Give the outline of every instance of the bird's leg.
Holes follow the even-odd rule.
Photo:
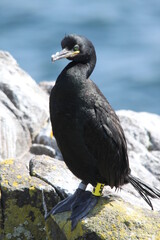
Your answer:
[[[79,185],[77,189],[74,194],[68,197],[57,204],[47,215],[45,219],[47,219],[50,215],[54,215],[54,214],[63,212],[67,211],[71,211],[71,217],[68,219],[71,220],[72,230],[75,228],[79,220],[80,220],[86,216],[94,207],[97,203],[99,198],[102,194],[104,184],[100,183],[97,183],[92,192],[88,191],[85,191],[87,185],[82,181]]]
[[[100,183],[96,183],[98,184],[94,187],[92,194],[90,191],[85,191],[81,192],[77,198],[75,200],[71,206],[72,207],[71,210],[72,211],[70,219],[72,223],[72,230],[75,228],[79,220],[85,217],[94,207],[97,203],[99,198],[102,194],[103,189],[104,185],[105,184]]]
[[[74,194],[68,197],[61,201],[55,206],[51,209],[51,210],[47,215],[45,218],[45,221],[50,215],[54,215],[54,214],[63,212],[67,211],[71,211],[73,203],[80,197],[78,196],[82,194],[81,193],[85,192],[85,190],[87,186],[83,181],[79,184],[79,185]]]

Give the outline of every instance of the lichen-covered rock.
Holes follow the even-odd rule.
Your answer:
[[[119,235],[121,239],[137,239],[143,236],[143,239],[148,239],[155,236],[155,239],[158,239],[160,227],[160,213],[135,206],[140,198],[133,195],[129,192],[125,196],[126,192],[122,190],[125,194],[122,194],[123,200],[119,197],[120,193],[115,193],[107,188],[104,191],[104,196],[100,199],[98,204],[88,216],[79,222],[75,230],[71,233],[71,224],[69,220],[70,212],[55,215],[50,217],[45,224],[44,220],[45,208],[49,211],[60,200],[74,192],[80,181],[69,171],[64,162],[56,159],[50,158],[44,155],[42,156],[29,156],[24,159],[11,159],[5,160],[0,163],[1,181],[0,179],[1,193],[1,205],[3,206],[2,223],[3,229],[0,231],[5,234],[5,239],[59,239],[116,239]],[[134,205],[129,204],[130,198],[134,199]],[[143,200],[143,207],[147,207],[147,206]]]
[[[1,203],[2,203],[1,200],[1,190],[0,192],[0,240],[2,240],[4,237],[3,224],[3,207]]]
[[[160,240],[160,213],[142,209],[134,206],[115,197],[106,198],[102,197],[91,213],[84,219],[78,223],[77,227],[71,232],[71,223],[68,219],[71,213],[69,212],[58,214],[51,216],[47,223],[49,225],[48,230],[48,237],[50,240],[54,239],[63,240],[86,240],[90,239],[95,240],[106,240],[116,239],[131,240],[140,239],[147,240],[151,239]]]
[[[71,194],[73,194],[80,182],[80,180],[73,175],[67,167],[65,163],[62,161],[52,158],[51,158],[44,155],[42,156],[35,156],[31,159],[30,164],[30,172],[31,176],[34,176],[44,181],[45,182],[49,182],[59,193],[62,197],[65,197]]]
[[[43,240],[47,239],[45,227],[45,222],[44,218],[45,210],[45,203],[51,208],[52,205],[57,203],[60,199],[54,188],[39,179],[30,176],[29,171],[29,162],[31,157],[32,156],[28,155],[20,159],[7,159],[0,162],[0,171],[1,175],[0,180],[0,191],[1,195],[0,202],[1,209],[0,214],[0,236],[4,234],[4,240],[11,239],[27,239],[29,240],[34,239]],[[45,160],[47,161],[47,157]]]
[[[128,192],[125,188],[116,193],[107,187],[105,187],[103,197],[101,197],[98,204],[88,216],[80,221],[74,231],[71,231],[71,223],[68,219],[71,213],[67,212],[50,217],[46,223],[47,234],[49,239],[57,239],[61,240],[70,239],[68,240],[77,239],[138,239],[141,237],[146,240],[154,237],[158,240],[160,232],[160,214],[156,211],[151,211],[148,206],[140,196],[136,194],[134,189],[130,189],[132,185],[128,184]],[[45,156],[35,156],[30,162],[30,169],[31,175],[36,177],[46,182],[50,182],[62,198],[73,193],[79,184],[79,180],[70,172],[63,161],[58,161],[57,159],[47,158],[47,162]],[[154,206],[160,206],[158,199],[154,201]],[[90,185],[87,189],[91,190]]]

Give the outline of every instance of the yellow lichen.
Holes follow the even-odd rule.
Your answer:
[[[36,188],[34,186],[30,186],[29,189],[29,193],[31,198],[35,193]]]
[[[70,231],[70,225],[67,221],[66,217],[62,213],[61,217],[61,221],[63,218],[63,224],[58,220],[58,224],[65,234],[68,239],[76,239],[76,237],[80,237],[87,233],[85,229],[89,229],[90,231],[94,231],[99,236],[103,239],[121,239],[125,240],[132,239],[130,240],[139,239],[155,239],[159,240],[160,230],[158,217],[157,213],[147,212],[139,208],[134,207],[129,204],[125,203],[125,204],[121,201],[113,201],[110,203],[103,204],[106,202],[101,199],[101,203],[93,210],[92,215],[87,217],[87,221],[81,221],[73,232]],[[80,228],[82,230],[80,233]],[[73,234],[75,234],[73,238]],[[56,221],[57,223],[57,216]]]
[[[46,235],[44,227],[45,225],[44,217],[39,208],[34,207],[29,204],[27,205],[23,205],[22,207],[18,207],[16,204],[16,200],[12,199],[8,199],[6,205],[7,203],[7,207],[5,211],[6,218],[5,225],[5,229],[6,237],[8,233],[11,238],[7,238],[15,240],[20,239],[38,239],[42,240],[46,239]]]
[[[11,184],[15,187],[19,186],[17,185],[19,184],[15,181]]]
[[[36,176],[36,172],[34,171],[32,171],[32,176]]]
[[[34,191],[35,189],[35,187],[34,186],[31,186],[30,185],[29,190]]]
[[[21,175],[17,175],[17,178],[20,179],[23,177]]]
[[[8,165],[13,164],[14,159],[12,158],[8,159],[6,159],[0,162],[1,165],[5,164],[3,165]]]
[[[2,187],[4,185],[8,185],[9,181],[8,183],[8,180],[4,179],[1,183]]]
[[[52,170],[56,170],[57,169],[56,166],[52,166]]]
[[[65,234],[65,235],[67,239],[68,240],[73,240],[78,238],[79,237],[83,236],[84,232],[82,226],[83,225],[79,222],[76,227],[72,232],[71,229],[71,221],[68,221],[69,215],[68,211],[67,213],[66,211],[64,214],[63,212],[63,217],[62,219],[61,214],[57,214],[51,217],[58,223],[59,226]]]

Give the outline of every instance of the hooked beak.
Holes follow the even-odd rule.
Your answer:
[[[52,62],[54,62],[60,59],[65,58],[71,58],[78,54],[79,53],[80,53],[79,49],[78,51],[69,50],[65,48],[59,52],[57,52],[57,53],[52,55],[51,58]]]

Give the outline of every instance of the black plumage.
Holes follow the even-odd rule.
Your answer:
[[[71,61],[58,76],[56,83],[52,90],[50,97],[50,114],[53,131],[55,137],[62,154],[65,162],[70,170],[86,185],[90,182],[94,187],[99,182],[109,186],[118,188],[124,184],[130,182],[147,202],[152,208],[152,205],[148,197],[148,195],[152,197],[160,197],[160,192],[151,188],[149,192],[146,184],[132,176],[130,172],[127,150],[127,146],[125,136],[119,120],[115,112],[97,86],[89,78],[96,64],[96,54],[93,44],[86,38],[79,35],[71,34],[63,39],[61,43],[63,51],[52,55],[52,62],[65,57]],[[52,213],[60,212],[58,211],[52,211]]]

